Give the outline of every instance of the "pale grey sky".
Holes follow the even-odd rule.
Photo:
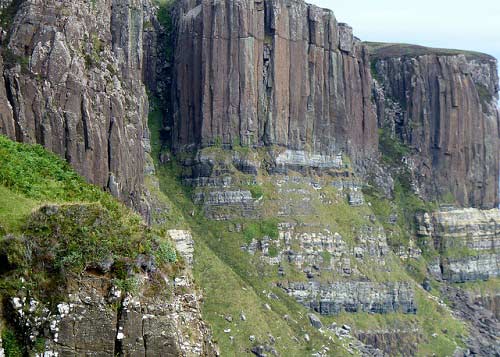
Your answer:
[[[411,1],[393,0],[305,0],[320,6],[333,10],[338,21],[347,23],[353,27],[355,35],[363,40],[385,42],[403,42],[435,47],[463,49],[479,51],[488,53],[500,60],[500,0],[415,0]]]

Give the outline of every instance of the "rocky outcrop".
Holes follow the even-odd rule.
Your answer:
[[[291,282],[282,286],[288,294],[293,297],[302,304],[318,312],[323,315],[333,315],[343,311],[350,312],[365,312],[378,313],[401,312],[407,314],[413,314],[417,312],[417,308],[414,296],[413,288],[407,283],[381,283],[365,282],[347,281],[328,284],[321,284],[317,282],[300,283],[296,282]]]
[[[418,329],[413,329],[397,329],[366,331],[356,331],[355,335],[359,340],[368,345],[375,346],[390,355],[415,356],[418,352],[418,346],[422,339],[422,332]]]
[[[199,296],[191,290],[193,287],[187,278],[177,279],[175,285],[168,288],[176,290],[175,296],[167,297],[168,292],[151,294],[147,291],[153,288],[145,277],[138,283],[140,287],[138,291],[132,294],[124,292],[117,288],[110,279],[101,276],[85,275],[69,283],[66,299],[55,304],[56,308],[52,311],[49,305],[28,296],[15,296],[11,301],[13,318],[25,332],[26,338],[32,342],[40,338],[44,339],[43,353],[48,356],[67,355],[85,355],[114,356],[118,355],[167,356],[214,356],[218,353],[210,340],[210,332],[201,319],[199,300]]]
[[[10,10],[13,18],[8,28],[2,28],[0,66],[2,73],[0,80],[0,133],[20,141],[41,144],[64,158],[81,174],[91,182],[110,191],[124,202],[138,204],[143,177],[144,157],[143,137],[147,137],[146,121],[148,109],[148,101],[142,81],[143,57],[142,43],[143,31],[143,7],[148,4],[141,0],[51,1],[13,1]]]
[[[485,308],[479,303],[474,301],[474,299],[470,294],[463,290],[452,286],[444,286],[441,290],[441,294],[449,300],[455,315],[460,318],[467,321],[471,324],[470,334],[467,341],[467,345],[469,354],[462,354],[465,355],[495,356],[500,355],[500,346],[498,343],[500,327],[500,322],[493,312]]]
[[[440,269],[436,271],[438,277],[453,282],[462,282],[470,280],[486,280],[491,277],[497,277],[500,273],[500,213],[499,209],[481,210],[470,208],[464,209],[447,209],[435,212],[430,215],[426,213],[418,218],[420,239],[430,239],[435,247],[441,254],[439,265]]]
[[[194,262],[194,241],[190,231],[188,230],[184,230],[173,229],[166,231],[174,243],[176,247],[176,249],[189,266],[192,267]]]
[[[444,50],[408,45],[369,44],[373,73],[377,83],[374,91],[379,119],[379,124],[411,148],[411,159],[420,191],[427,199],[452,195],[460,205],[490,208],[498,206],[499,158],[499,111],[497,106],[499,85],[496,60],[491,56],[463,51]]]
[[[346,150],[354,159],[376,154],[377,144],[376,118],[371,99],[371,80],[367,51],[353,35],[351,27],[337,22],[332,12],[297,0],[229,1],[215,2],[204,0],[200,2],[181,1],[178,6],[177,30],[173,85],[173,147],[178,150],[194,147],[221,144],[227,146],[238,144],[251,146],[272,145],[283,146],[291,150],[304,150],[315,154],[334,155]]]

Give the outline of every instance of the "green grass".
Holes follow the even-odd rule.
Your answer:
[[[142,225],[138,215],[126,221],[118,220],[99,204],[74,204],[44,207],[31,215],[26,223],[23,233],[33,255],[32,259],[44,267],[52,267],[65,273],[71,271],[78,273],[90,267],[95,266],[106,259],[133,259],[139,254],[154,254],[158,264],[176,262],[175,250],[169,241],[165,241]],[[29,265],[33,266],[35,262],[31,261]]]
[[[254,344],[269,343],[268,333],[276,338],[275,348],[282,354],[290,356],[304,356],[320,348],[322,344],[328,345],[337,355],[344,355],[346,351],[336,339],[329,341],[328,336],[324,337],[311,327],[306,315],[307,310],[285,295],[281,289],[273,287],[270,283],[276,275],[276,269],[262,263],[256,264],[249,255],[239,248],[253,238],[260,239],[266,235],[273,239],[278,237],[277,220],[273,218],[258,220],[247,220],[239,219],[234,222],[217,222],[206,220],[200,207],[194,205],[190,198],[192,194],[191,188],[182,185],[179,178],[182,168],[174,161],[161,165],[155,160],[157,174],[162,196],[178,214],[178,226],[189,227],[195,240],[195,257],[194,274],[195,280],[203,290],[204,302],[202,309],[203,318],[210,324],[217,342],[224,356],[237,356],[250,354],[249,348]],[[156,160],[164,149],[160,140],[162,117],[157,107],[153,106],[149,118],[149,125],[151,133],[152,155]],[[211,152],[224,161],[226,153],[217,148],[207,148],[207,153]],[[241,224],[244,230],[239,233],[230,228],[235,224]],[[270,299],[265,293],[271,291],[279,296],[279,300]],[[312,341],[305,344],[304,337],[305,332],[311,336]],[[249,341],[250,335],[254,335],[257,339],[253,344]],[[246,322],[239,319],[242,311],[246,317]],[[224,316],[232,316],[233,320],[230,324]],[[266,309],[263,304],[270,304],[271,312]],[[284,320],[283,315],[289,315],[291,321]],[[268,198],[265,186],[261,193]],[[276,253],[274,247],[270,247],[271,254]],[[225,333],[224,329],[231,329],[231,333]],[[229,336],[235,337],[232,342]]]
[[[392,138],[388,130],[384,129],[379,129],[379,149],[382,155],[382,160],[387,163],[393,165],[397,166],[402,164],[401,161],[404,156],[410,155],[410,148],[402,143],[401,141],[396,138]]]
[[[139,271],[134,262],[139,253],[150,256],[162,273],[150,277],[161,279],[166,275],[176,274],[183,264],[166,232],[168,224],[148,228],[139,216],[107,193],[88,183],[74,172],[66,162],[37,145],[19,144],[0,135],[0,256],[2,267],[0,274],[0,294],[2,299],[20,295],[20,289],[29,291],[30,295],[50,307],[66,299],[66,282],[85,271],[104,274],[112,280],[115,285],[125,291],[134,291],[138,286],[135,273]],[[31,346],[19,344],[13,332],[5,329],[2,334],[6,356],[21,356],[36,350],[42,342],[38,341]],[[102,265],[103,261],[111,261],[109,271],[103,271]]]
[[[66,162],[37,145],[19,144],[0,135],[0,237],[1,254],[7,259],[8,268],[0,278],[0,289],[2,294],[10,294],[17,288],[14,283],[20,277],[25,277],[27,285],[33,289],[32,293],[43,299],[50,298],[54,285],[63,285],[68,273],[78,274],[87,269],[96,267],[105,259],[113,259],[111,275],[125,280],[130,276],[119,270],[120,265],[129,272],[131,263],[139,253],[153,256],[158,267],[165,267],[170,270],[170,266],[178,264],[177,257],[173,244],[166,236],[166,227],[147,228],[141,217],[95,186],[88,184],[70,168]]]
[[[394,183],[393,199],[389,200],[373,186],[367,186],[362,189],[367,200],[371,204],[371,208],[386,231],[388,236],[389,245],[397,250],[400,246],[407,246],[412,235],[414,236],[416,231],[416,216],[418,213],[431,212],[437,209],[437,203],[425,201],[420,197],[415,194],[411,184],[411,178],[410,173],[406,167],[403,167],[402,161],[404,157],[410,155],[411,149],[400,141],[398,138],[392,138],[386,129],[379,129],[379,148],[382,155],[382,161],[393,169]],[[426,255],[432,255],[436,254],[431,246],[426,245],[423,241],[417,240],[418,245]],[[397,221],[395,225],[388,222],[391,214],[397,215]],[[453,200],[450,195],[446,195],[445,199],[449,202]]]
[[[2,346],[4,350],[6,357],[24,357],[23,350],[21,345],[17,339],[15,334],[9,329],[5,328],[2,332]]]
[[[99,202],[111,211],[119,211],[124,212],[124,207],[113,198],[97,187],[86,183],[67,163],[54,154],[47,151],[39,145],[27,145],[14,142],[0,135],[0,185],[4,186],[13,192],[32,200],[56,202]]]
[[[495,296],[500,294],[500,278],[496,277],[496,278],[492,277],[486,281],[471,281],[463,283],[458,283],[454,285],[469,292],[474,295],[489,296]]]
[[[6,232],[19,232],[26,218],[39,204],[35,201],[13,192],[5,187],[0,185],[0,224]]]
[[[255,222],[249,222],[244,225],[243,234],[246,242],[249,243],[254,239],[261,240],[265,235],[272,239],[277,239],[279,234],[277,226],[277,219],[265,219],[267,220],[262,220]]]

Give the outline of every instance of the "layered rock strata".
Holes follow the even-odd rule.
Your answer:
[[[469,208],[465,209],[453,209],[438,211],[431,214],[425,214],[419,218],[419,234],[422,239],[431,239],[435,247],[441,254],[439,269],[436,273],[444,279],[454,282],[462,282],[470,280],[486,280],[490,277],[497,277],[500,273],[500,213],[499,209],[483,210]]]
[[[197,152],[194,158],[185,160],[185,182],[194,186],[193,200],[203,207],[205,215],[209,219],[226,221],[232,232],[242,232],[252,240],[241,246],[242,250],[277,270],[278,274],[276,284],[301,304],[324,315],[333,315],[341,312],[402,313],[416,313],[417,307],[412,284],[405,282],[384,283],[375,280],[372,273],[390,274],[391,268],[387,261],[391,257],[385,231],[376,221],[364,200],[360,182],[353,177],[348,165],[340,158],[335,166],[321,164],[319,159],[315,168],[301,164],[301,155],[294,157],[295,165],[280,161],[280,157],[292,157],[287,151],[259,153],[251,150],[240,152],[218,148],[205,148]],[[255,232],[255,218],[267,225],[266,233]],[[310,168],[321,176],[311,176]],[[339,215],[347,221],[337,220]],[[308,280],[301,282],[300,277]]]
[[[324,315],[336,314],[343,311],[350,312],[365,312],[378,313],[401,312],[407,314],[414,314],[417,310],[415,302],[413,288],[407,283],[381,283],[349,281],[347,282],[338,282],[330,284],[320,284],[319,282],[297,283],[288,283],[285,289],[289,295],[293,297],[302,304]]]
[[[498,97],[499,85],[496,59],[484,54],[461,51],[434,49],[410,45],[367,43],[370,49],[373,74],[376,81],[374,96],[376,100],[379,125],[411,148],[410,157],[420,192],[426,199],[452,195],[460,205],[490,208],[498,206],[499,158],[499,120]]]

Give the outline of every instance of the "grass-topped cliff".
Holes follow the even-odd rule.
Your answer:
[[[7,356],[18,356],[20,352],[27,353],[30,348],[37,348],[36,341],[28,341],[22,326],[14,324],[9,314],[11,299],[17,296],[34,299],[51,305],[65,300],[66,283],[86,272],[95,272],[112,280],[114,284],[125,291],[133,291],[135,287],[134,273],[139,271],[134,262],[139,255],[151,256],[156,266],[171,272],[178,259],[173,245],[162,230],[147,227],[141,217],[100,189],[87,183],[71,169],[66,162],[37,145],[18,144],[0,135],[0,292],[7,317],[0,322],[4,342],[3,347]],[[43,341],[37,346],[43,349]],[[6,319],[7,325],[1,326]]]
[[[372,59],[377,59],[395,57],[415,57],[427,55],[448,56],[464,55],[470,59],[477,59],[485,61],[495,61],[495,58],[489,54],[473,51],[454,49],[437,48],[422,46],[413,44],[397,43],[371,42],[365,41],[363,43],[368,49]]]

